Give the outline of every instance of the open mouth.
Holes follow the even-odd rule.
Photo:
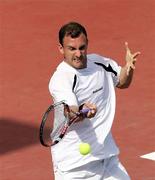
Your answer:
[[[74,59],[75,62],[81,62],[81,59]]]
[[[84,58],[83,57],[82,55],[81,57],[77,58],[76,56],[73,60],[77,62],[82,62]]]

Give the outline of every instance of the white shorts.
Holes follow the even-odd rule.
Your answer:
[[[80,179],[89,180],[130,180],[130,178],[125,169],[120,162],[117,156],[115,156],[104,160],[100,160],[92,162],[89,163],[80,167],[64,172],[61,171],[57,168],[55,168],[54,172],[55,176],[55,180],[82,180]]]

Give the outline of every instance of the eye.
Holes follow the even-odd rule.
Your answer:
[[[86,45],[84,45],[80,47],[79,50],[85,50],[86,49]]]
[[[74,51],[76,49],[73,47],[69,47],[67,48],[71,51]]]

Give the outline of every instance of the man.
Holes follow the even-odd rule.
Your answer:
[[[118,66],[116,62],[108,58],[95,54],[91,54],[87,55],[88,42],[87,33],[84,27],[78,23],[74,22],[70,22],[62,27],[59,32],[59,52],[63,55],[64,59],[58,66],[51,79],[49,85],[49,89],[54,101],[57,102],[63,100],[67,103],[72,111],[76,112],[84,108],[91,108],[86,118],[80,118],[78,122],[75,123],[61,142],[51,148],[52,157],[54,168],[55,180],[71,180],[75,179],[96,180],[104,180],[102,179],[111,180],[115,179],[124,180],[128,180],[130,179],[125,169],[119,161],[118,156],[119,150],[115,143],[111,133],[111,129],[113,122],[115,111],[115,87],[122,88],[126,88],[130,85],[135,67],[136,57],[141,53],[137,52],[132,54],[126,42],[126,63],[124,67]],[[81,142],[89,143],[91,147],[91,152],[85,156],[80,154],[79,150],[79,146]]]

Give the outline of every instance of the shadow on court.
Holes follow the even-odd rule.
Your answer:
[[[39,127],[18,122],[14,119],[4,118],[0,118],[0,155],[2,155],[10,152],[19,149],[39,143]],[[24,121],[25,120],[21,121],[24,122]]]

